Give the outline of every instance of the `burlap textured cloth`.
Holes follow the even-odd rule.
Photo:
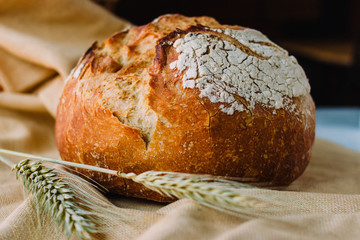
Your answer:
[[[54,116],[57,103],[65,78],[80,56],[95,39],[100,41],[115,32],[130,26],[128,22],[113,16],[100,7],[87,0],[20,0],[16,1],[0,0],[0,147],[54,158],[58,157],[54,137]],[[111,197],[111,201],[117,206],[118,213],[124,218],[112,223],[113,228],[98,238],[105,239],[332,239],[360,239],[360,154],[324,140],[317,139],[315,145],[311,162],[305,173],[290,186],[280,190],[259,190],[257,194],[277,196],[288,200],[287,204],[297,206],[300,210],[293,214],[279,212],[282,221],[267,218],[243,219],[201,206],[189,200],[180,200],[168,205],[117,196]],[[22,188],[21,182],[15,179],[14,173],[5,165],[0,163],[0,239],[67,239],[64,235],[55,228],[50,220],[39,230],[37,216]]]

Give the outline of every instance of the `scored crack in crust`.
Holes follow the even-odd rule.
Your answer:
[[[165,15],[148,24],[117,33],[100,44],[94,44],[84,55],[69,77],[59,104],[56,122],[56,140],[61,157],[65,160],[85,163],[122,171],[139,173],[151,170],[198,173],[245,178],[274,185],[285,185],[290,183],[303,172],[309,161],[314,138],[315,114],[314,104],[309,93],[310,87],[303,71],[294,58],[259,32],[238,26],[221,25],[211,17],[187,17],[180,15]],[[112,192],[159,201],[172,201],[131,181],[88,171],[83,172],[98,181]]]

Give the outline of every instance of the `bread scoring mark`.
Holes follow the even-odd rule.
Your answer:
[[[122,77],[118,77],[114,76],[111,80],[107,80],[102,87],[105,91],[102,91],[103,105],[112,112],[113,116],[117,118],[120,123],[139,132],[139,137],[144,143],[145,149],[147,150],[151,142],[152,136],[156,127],[157,117],[153,111],[148,107],[146,95],[147,95],[146,85],[143,85],[141,80],[136,77],[134,70],[143,64],[142,62],[132,63],[138,66],[127,66],[119,71],[129,73],[129,77],[125,74],[121,74]],[[146,78],[142,75],[143,78]]]
[[[147,133],[149,132],[144,132],[144,129],[139,126],[134,126],[136,125],[131,124],[131,122],[127,121],[127,119],[121,116],[118,112],[114,111],[113,110],[112,115],[117,118],[120,123],[124,125],[133,129],[135,129],[139,131],[140,133],[140,137],[142,141],[143,141],[145,145],[145,149],[147,150],[151,141],[151,134]]]
[[[221,39],[224,39],[234,44],[238,48],[245,53],[252,56],[262,59],[267,59],[267,57],[262,56],[253,51],[248,47],[240,42],[236,39],[230,36],[223,33],[218,29],[211,29],[205,26],[199,24],[195,26],[190,26],[187,30],[178,29],[178,28],[159,40],[156,46],[156,53],[154,61],[154,65],[155,65],[160,69],[167,64],[167,56],[166,52],[173,44],[176,40],[181,38],[185,36],[186,34],[191,33],[208,33]],[[257,44],[263,44],[261,41]]]
[[[248,103],[247,103],[239,96],[235,94],[232,94],[232,95],[236,101],[240,104],[242,104],[245,108],[250,114],[251,116],[253,115],[251,110],[248,106]]]
[[[220,112],[218,111],[217,111],[213,114],[211,114],[211,113],[206,107],[202,100],[199,96],[196,96],[196,98],[199,102],[200,104],[207,113],[208,115],[208,125],[206,125],[204,126],[208,129],[208,133],[210,142],[210,146],[214,145],[213,144],[213,139],[211,131],[212,129],[212,123],[211,125],[212,119]]]
[[[160,20],[162,20],[167,18],[171,18],[175,15],[173,14],[166,14],[162,15],[156,18],[151,22],[154,24],[158,24]],[[180,16],[179,14],[178,16]]]
[[[120,41],[126,37],[129,31],[129,29],[125,29],[125,30],[118,32],[112,35],[112,36],[105,40],[108,44],[115,44]]]
[[[257,44],[261,45],[266,46],[277,48],[279,47],[277,45],[270,42],[260,41],[251,40],[248,42]]]
[[[265,60],[269,59],[269,57],[266,57],[254,51],[249,47],[246,45],[242,43],[237,39],[232,36],[223,33],[223,31],[219,29],[212,29],[199,25],[197,26],[193,26],[189,28],[190,32],[208,33],[209,34],[213,36],[217,36],[219,39],[219,41],[227,41],[232,44],[237,48],[241,50],[244,53],[250,56],[253,56],[260,59]]]
[[[93,69],[96,69],[96,72],[100,74],[107,72],[108,73],[115,73],[122,69],[123,67],[121,64],[116,61],[110,56],[106,56],[98,55],[96,59],[92,62],[92,65]]]
[[[67,83],[70,79],[74,78],[78,79],[82,78],[83,75],[86,70],[89,66],[88,65],[89,62],[93,60],[94,56],[94,50],[97,49],[97,42],[95,41],[90,47],[83,55],[79,60],[76,66],[72,70],[67,78],[66,77],[65,83]]]
[[[253,110],[257,102],[269,108],[279,109],[284,108],[290,111],[295,111],[291,98],[303,96],[309,93],[310,87],[304,72],[294,57],[289,56],[287,52],[273,43],[258,31],[250,29],[239,30],[229,29],[212,29],[201,26],[194,26],[185,31],[176,31],[162,41],[168,41],[175,33],[178,37],[172,46],[179,54],[178,59],[169,64],[170,69],[178,70],[182,77],[184,88],[199,88],[201,97],[208,97],[212,103],[221,103],[220,109],[230,115],[237,111]],[[249,104],[239,101],[237,96],[242,98]],[[165,60],[158,64],[166,64]]]
[[[113,48],[113,46],[127,38],[130,31],[124,31],[114,35],[110,38],[95,52],[97,58],[91,63],[92,69],[92,73],[96,76],[97,80],[93,89],[99,89],[101,92],[102,103],[105,108],[112,112],[112,114],[121,124],[139,132],[139,138],[144,144],[144,149],[147,150],[150,145],[157,121],[157,117],[147,104],[147,95],[146,84],[143,84],[148,77],[147,68],[151,65],[151,61],[144,58],[139,59],[134,61],[129,54],[135,52],[136,45],[127,45],[123,42],[120,47]],[[138,33],[145,27],[138,27],[130,32],[135,35],[134,30]],[[135,56],[141,54],[136,52]]]

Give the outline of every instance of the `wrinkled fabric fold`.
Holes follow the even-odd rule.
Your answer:
[[[20,98],[12,104],[0,96],[0,106],[21,110],[33,111],[37,112],[40,110],[39,101],[46,110],[54,116],[57,104],[48,104],[44,98],[37,95],[42,92],[37,90],[45,83],[52,81],[56,74],[64,81],[81,56],[94,41],[101,41],[107,37],[130,26],[130,23],[113,15],[101,7],[88,0],[79,0],[75,1],[67,0],[22,0],[14,1],[0,0],[0,90],[10,94],[15,93],[11,98]],[[32,94],[38,101],[32,100],[27,103],[28,94]],[[59,94],[51,98],[51,102],[58,102]],[[26,103],[24,109],[18,106]],[[26,93],[23,97],[18,94]],[[49,89],[47,89],[47,95],[49,95]]]

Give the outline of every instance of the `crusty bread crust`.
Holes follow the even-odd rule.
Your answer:
[[[271,185],[288,185],[304,171],[310,159],[315,133],[315,107],[310,94],[290,99],[296,106],[295,111],[290,111],[284,108],[274,110],[262,104],[255,104],[254,108],[236,112],[230,115],[220,110],[220,103],[211,102],[207,97],[199,97],[199,90],[195,88],[184,88],[181,74],[168,66],[179,56],[170,43],[189,32],[204,32],[211,28],[245,29],[238,26],[221,25],[210,17],[198,17],[190,18],[179,15],[166,15],[144,26],[136,27],[117,33],[99,45],[95,43],[83,56],[67,82],[58,107],[56,122],[56,135],[57,145],[61,156],[64,160],[84,163],[126,172],[140,173],[151,170],[209,174],[223,176],[248,178]],[[87,171],[82,171],[112,191],[123,195],[149,199],[157,201],[171,201],[171,200],[130,181],[99,173]],[[236,95],[236,100],[247,106],[246,99]]]

